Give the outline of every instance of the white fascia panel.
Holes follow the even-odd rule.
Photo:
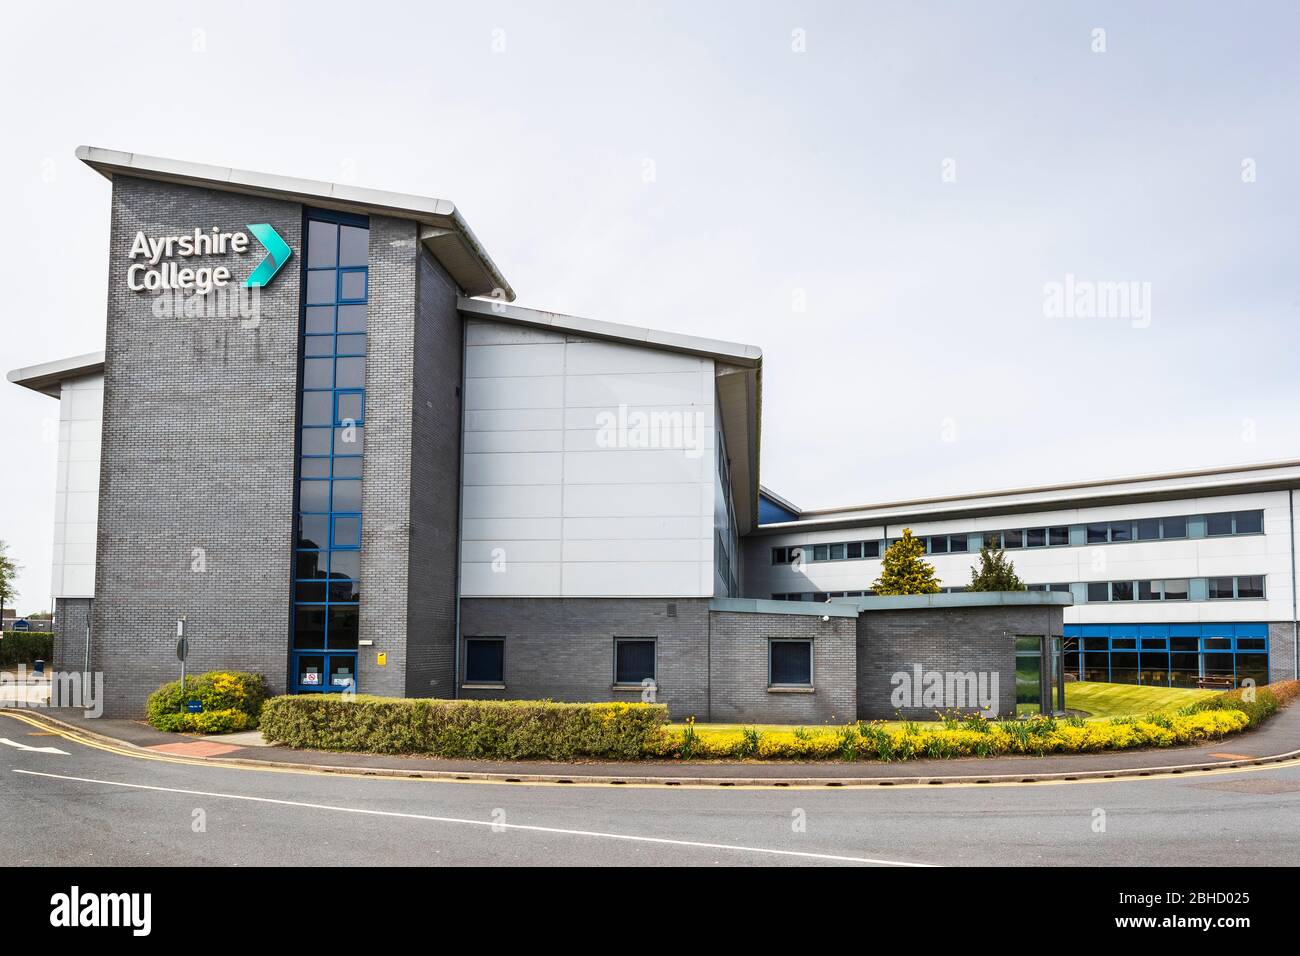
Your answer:
[[[683,561],[674,562],[567,563],[563,565],[563,595],[567,597],[600,596],[650,597],[665,596],[695,597],[712,595],[712,586],[701,588],[701,570],[706,569],[711,579],[712,569],[708,563]]]

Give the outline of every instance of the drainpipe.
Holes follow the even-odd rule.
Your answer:
[[[1294,495],[1294,489],[1288,489],[1290,537],[1291,572],[1293,622],[1293,677],[1300,679],[1300,618],[1297,614],[1297,600],[1296,585],[1297,581],[1296,562],[1296,537]]]
[[[711,650],[712,624],[712,611],[706,606],[706,616],[707,620],[706,635],[706,664],[707,668],[706,687],[706,723],[712,723],[712,673]]]
[[[457,533],[455,553],[455,594],[453,673],[450,699],[459,699],[461,673],[460,666],[462,640],[461,635],[461,603],[464,494],[464,443],[466,409],[465,395],[467,348],[464,319],[458,315],[462,336],[462,359],[460,381],[457,392],[461,410],[460,431],[457,444],[458,462],[458,488]]]

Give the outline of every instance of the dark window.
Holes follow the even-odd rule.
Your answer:
[[[1232,513],[1222,513],[1220,514],[1212,514],[1206,516],[1207,528],[1207,535],[1212,536],[1232,535],[1233,516]]]
[[[616,639],[615,644],[615,684],[640,684],[647,680],[653,681],[655,677],[656,641],[647,639]]]
[[[1030,548],[1043,547],[1047,545],[1047,528],[1032,528],[1027,530],[1026,535],[1026,546]]]
[[[466,653],[465,674],[465,683],[504,683],[504,639],[466,639],[465,646]]]
[[[305,514],[299,516],[299,534],[298,547],[306,549],[324,549],[328,547],[328,517],[322,514]]]
[[[331,650],[356,650],[358,646],[359,624],[357,605],[331,605],[328,610],[328,642]]]
[[[788,549],[784,547],[772,548],[772,564],[781,564],[789,562]]]
[[[1234,579],[1231,577],[1211,577],[1208,583],[1208,593],[1209,599],[1230,599],[1234,597]]]
[[[1162,519],[1162,537],[1166,539],[1178,539],[1187,537],[1187,518],[1181,517],[1169,517]]]
[[[1138,581],[1138,600],[1144,601],[1161,600],[1161,582],[1157,581]]]
[[[1238,687],[1247,679],[1252,680],[1256,686],[1263,686],[1269,682],[1268,655],[1253,653],[1236,655],[1236,680]]]
[[[813,561],[823,561],[828,560],[829,550],[827,545],[815,545],[813,549]]]
[[[810,686],[812,682],[812,641],[774,640],[770,642],[770,684],[776,686]]]
[[[1264,584],[1263,577],[1258,575],[1237,577],[1237,597],[1242,599],[1249,598],[1264,598]]]
[[[1068,526],[1057,526],[1049,529],[1051,546],[1067,546],[1069,543],[1069,530]]]
[[[1129,581],[1124,581],[1120,582],[1111,582],[1111,601],[1129,601],[1133,600],[1134,594],[1133,582]]]
[[[1024,532],[1021,530],[1011,530],[1002,532],[1003,542],[1004,549],[1017,549],[1024,547]]]
[[[1244,512],[1237,512],[1235,516],[1235,534],[1253,534],[1262,532],[1262,511],[1248,511]]]
[[[948,539],[950,552],[955,553],[965,553],[968,549],[968,536],[964,534],[959,535],[950,535]]]
[[[1195,687],[1200,675],[1200,662],[1198,653],[1179,653],[1176,646],[1170,657],[1170,685],[1174,687],[1190,688]],[[1194,648],[1196,641],[1193,637],[1192,642]]]
[[[1142,519],[1135,522],[1136,528],[1136,536],[1138,540],[1145,540],[1158,539],[1160,536],[1160,519]]]
[[[1124,542],[1132,540],[1132,533],[1133,531],[1132,522],[1114,522],[1110,524],[1110,538],[1111,542]]]
[[[933,554],[948,553],[948,540],[947,536],[933,536],[928,540],[930,541],[929,552]]]
[[[1105,582],[1091,582],[1087,584],[1087,602],[1105,602],[1109,600],[1109,585]]]
[[[1087,527],[1087,543],[1091,544],[1104,543],[1109,540],[1108,531],[1110,527],[1106,524],[1089,524]]]
[[[843,560],[846,556],[846,545],[842,543],[837,543],[829,545],[829,556],[830,560]]]
[[[880,555],[880,541],[863,542],[863,556],[867,558],[878,558]]]
[[[862,556],[862,542],[850,542],[847,546],[847,557],[850,559],[860,559]]]

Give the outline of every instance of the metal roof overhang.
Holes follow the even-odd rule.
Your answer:
[[[1258,491],[1282,490],[1300,487],[1300,459],[1170,473],[1124,477],[1113,479],[895,502],[841,509],[804,510],[801,520],[763,525],[754,533],[766,535],[801,531],[834,530],[877,525],[899,526],[906,523],[1052,511],[1108,505],[1219,496]]]
[[[12,370],[6,376],[8,381],[52,397],[60,397],[60,385],[65,381],[103,373],[105,353],[100,351]]]
[[[408,219],[420,223],[420,240],[467,295],[494,295],[505,301],[514,301],[515,293],[451,201],[340,184],[301,179],[80,145],[76,150],[77,157],[111,181],[115,175],[201,187],[255,196],[276,198],[323,208]]]

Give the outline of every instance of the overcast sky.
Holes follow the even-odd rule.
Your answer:
[[[1292,3],[573,3],[258,3],[21,4],[7,9],[0,50],[7,133],[1,164],[4,370],[103,348],[110,184],[73,158],[78,143],[448,198],[457,204],[527,306],[755,344],[764,349],[762,482],[805,508],[1299,456],[1297,213],[1300,209],[1300,5]],[[55,401],[1,382],[0,538],[24,565],[19,606],[26,613],[48,603],[56,452],[43,422],[58,415]],[[1134,296],[1119,317],[1054,313],[1047,293],[1071,274],[1077,283],[1133,283]]]

